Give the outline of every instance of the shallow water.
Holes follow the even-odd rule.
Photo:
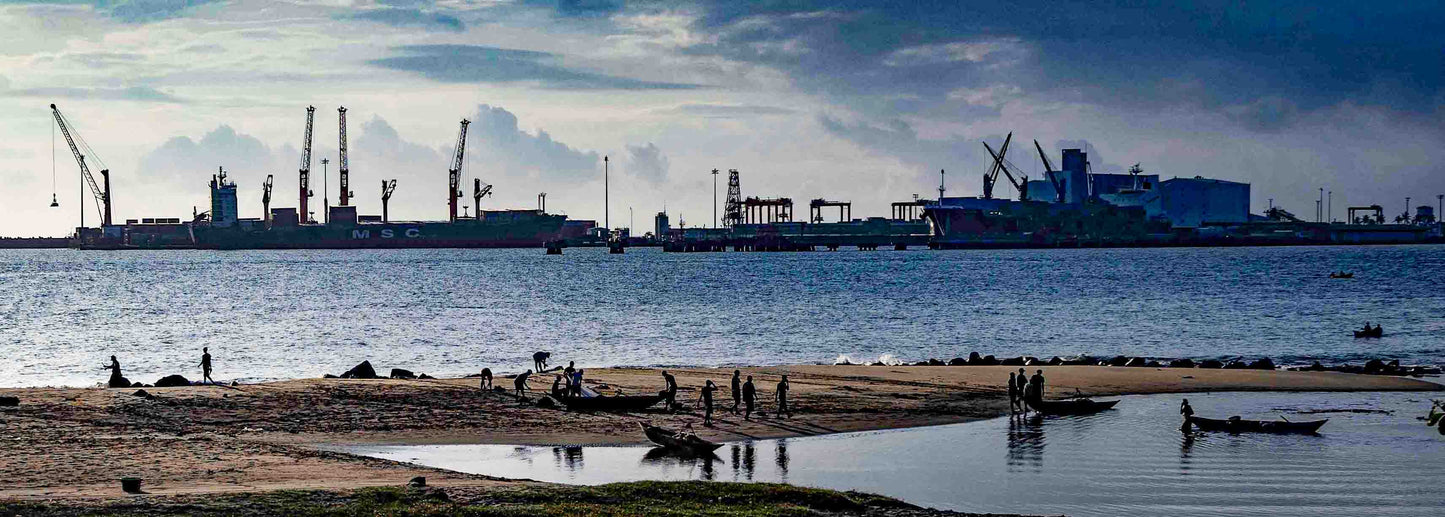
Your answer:
[[[1178,357],[1268,356],[1281,363],[1313,360],[1359,362],[1377,356],[1413,363],[1445,363],[1445,246],[1238,248],[670,254],[638,247],[616,256],[601,249],[568,249],[560,258],[534,250],[151,251],[0,250],[0,386],[92,385],[106,378],[100,366],[117,354],[130,379],[149,382],[169,373],[197,374],[201,346],[211,346],[218,379],[262,380],[339,373],[367,358],[381,370],[397,367],[438,375],[463,375],[487,366],[506,373],[529,367],[531,353],[542,348],[584,367],[616,365],[715,365],[831,362],[841,354],[868,361],[887,353],[908,361],[982,354],[1043,356],[1079,354]],[[1367,320],[1384,323],[1386,338],[1356,342],[1348,331]],[[1356,272],[1352,281],[1325,278],[1336,269]]]
[[[686,459],[657,454],[649,447],[526,447],[499,445],[468,445],[352,448],[351,452],[473,473],[579,484],[649,479],[786,482],[798,485],[875,492],[926,506],[964,511],[1086,516],[1225,516],[1438,515],[1445,501],[1445,438],[1416,419],[1429,411],[1428,393],[1323,393],[1188,394],[1199,415],[1269,419],[1282,415],[1292,420],[1330,419],[1318,435],[1237,435],[1202,433],[1187,436],[1179,432],[1178,395],[1128,396],[1114,410],[1091,416],[1019,420],[1006,418],[956,425],[727,444],[711,459]],[[1334,409],[1372,410],[1386,413],[1309,412]]]

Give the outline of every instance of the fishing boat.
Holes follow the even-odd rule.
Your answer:
[[[1376,326],[1367,330],[1357,330],[1353,331],[1354,337],[1358,339],[1363,338],[1380,338],[1383,334],[1382,326]]]
[[[588,412],[633,412],[645,410],[655,405],[664,399],[663,395],[628,395],[606,396],[599,395],[595,396],[570,396],[554,397],[570,410]]]
[[[639,422],[639,425],[649,440],[660,446],[676,452],[700,456],[709,455],[724,444],[704,440],[691,433],[682,433],[665,428],[650,425]]]
[[[1079,415],[1092,414],[1113,408],[1120,401],[1096,401],[1084,398],[1049,401],[1047,400],[1036,400],[1028,401],[1029,407],[1042,414],[1051,415]]]
[[[1246,420],[1235,417],[1228,419],[1213,419],[1198,417],[1189,417],[1189,422],[1199,429],[1205,431],[1214,431],[1234,433],[1249,432],[1284,434],[1313,434],[1329,420],[1306,421],[1294,422],[1285,420],[1277,421],[1268,421]]]
[[[1334,279],[1351,279],[1355,275],[1351,272],[1333,272],[1335,273],[1330,273],[1329,278]]]

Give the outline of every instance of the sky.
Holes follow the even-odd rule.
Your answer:
[[[809,198],[853,201],[855,217],[889,215],[889,202],[936,196],[942,169],[948,195],[978,195],[990,161],[981,141],[996,147],[1012,131],[1011,161],[1037,179],[1044,169],[1031,142],[1036,139],[1057,165],[1061,147],[1085,147],[1095,172],[1121,172],[1133,163],[1164,178],[1202,176],[1250,183],[1254,213],[1273,203],[1312,219],[1320,188],[1330,190],[1336,219],[1351,205],[1381,204],[1392,216],[1445,192],[1445,34],[1433,26],[1445,11],[1440,2],[1377,3],[1363,2],[1125,2],[1110,7],[1091,2],[699,2],[390,0],[321,2],[174,0],[33,2],[0,0],[0,204],[0,236],[66,235],[80,222],[82,196],[88,226],[97,214],[48,106],[54,102],[91,150],[86,163],[111,170],[115,218],[182,217],[208,206],[207,183],[220,166],[238,184],[241,217],[261,217],[261,182],[274,175],[273,207],[295,207],[306,106],[316,106],[311,206],[337,198],[338,107],[346,106],[351,190],[361,214],[380,214],[380,181],[398,180],[389,210],[393,219],[445,219],[447,173],[462,118],[470,120],[462,182],[468,207],[474,177],[494,186],[485,209],[534,208],[545,191],[548,211],[647,230],[661,209],[690,226],[709,226],[727,191],[727,170],[738,169],[744,196],[790,196],[804,215]],[[611,203],[604,214],[604,174]]]

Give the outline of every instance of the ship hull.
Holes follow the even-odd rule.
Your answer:
[[[352,225],[304,225],[252,231],[230,228],[197,227],[195,231],[196,247],[204,249],[395,249],[418,248],[536,248],[559,238],[565,216],[544,214],[523,221],[509,222],[464,221],[452,222],[363,223]]]

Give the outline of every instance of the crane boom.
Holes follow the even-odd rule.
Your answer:
[[[388,211],[389,201],[396,187],[397,181],[398,180],[393,179],[389,180],[382,180],[382,194],[381,198],[383,211],[382,218],[383,222],[389,221],[389,213]]]
[[[1055,171],[1051,162],[1047,157],[1037,140],[1034,140],[1035,145],[1046,171],[1046,175],[1056,192],[1057,202],[1062,203],[1065,198],[1065,192],[1062,184],[1056,176]]]
[[[340,206],[347,206],[352,193],[349,189],[349,167],[348,163],[346,107],[339,107],[339,177],[340,187],[339,202]]]
[[[457,221],[457,203],[462,194],[459,188],[460,182],[460,175],[464,162],[466,135],[470,120],[462,119],[460,123],[460,129],[454,155],[449,173],[449,189],[448,200],[450,221]]]
[[[1014,185],[1020,196],[1020,201],[1027,201],[1027,176],[1016,170],[1012,172],[1018,172],[1019,178],[1016,179],[1010,169],[1016,169],[1011,162],[1007,161],[1004,155],[1000,153],[995,153],[993,149],[985,142],[983,144],[995,161],[995,163],[1002,171],[1008,179],[1010,183]]]
[[[86,162],[84,156],[72,135],[69,126],[55,104],[50,104],[54,117],[74,156],[77,161],[82,177],[86,182],[97,202],[97,208],[103,227],[112,225],[111,212],[111,201],[109,179],[109,171],[103,169],[101,173],[106,187],[102,190],[95,180]],[[83,222],[84,217],[82,209],[81,216],[81,227],[85,226]]]
[[[484,184],[480,178],[474,178],[474,190],[473,195],[476,208],[476,219],[480,220],[482,217],[480,206],[481,199],[486,196],[491,195],[493,186],[489,184]]]
[[[309,222],[308,201],[313,194],[309,187],[309,177],[312,159],[313,126],[315,107],[308,105],[302,155],[299,171],[299,187],[298,218],[301,223]]]
[[[996,183],[1001,167],[996,159],[989,170],[984,176],[983,182],[984,196],[985,199],[992,199],[993,188]],[[1006,137],[1005,141],[999,152],[1006,154],[1010,144],[1012,133],[1010,132]]]
[[[272,195],[274,178],[273,175],[268,174],[262,186],[263,190],[262,203],[263,201],[263,221],[266,226],[269,227],[271,222],[270,209],[270,204]]]

